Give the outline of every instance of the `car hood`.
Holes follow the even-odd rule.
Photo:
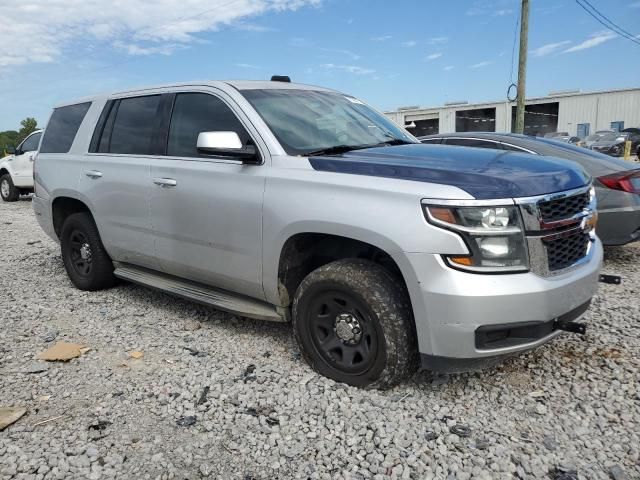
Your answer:
[[[605,148],[611,147],[618,144],[623,143],[623,141],[614,140],[612,141],[597,141],[591,144],[592,147]]]
[[[450,185],[463,189],[477,199],[491,199],[535,196],[582,187],[590,181],[590,176],[578,165],[572,162],[551,157],[480,148],[462,148],[454,146],[412,144],[406,145],[370,148],[338,155],[309,157],[309,161],[314,169],[322,171],[402,179]]]

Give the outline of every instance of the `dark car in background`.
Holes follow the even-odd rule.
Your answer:
[[[439,134],[418,138],[424,143],[453,145],[469,147],[490,148],[508,151],[526,152],[532,154],[558,157],[579,163],[594,179],[598,204],[599,221],[597,231],[604,245],[622,245],[640,239],[640,164],[629,162],[590,150],[552,139],[505,133],[490,133],[471,132],[467,133]]]
[[[591,149],[598,152],[613,156],[624,156],[625,144],[629,140],[631,143],[631,154],[640,154],[639,148],[640,146],[640,133],[636,133],[631,131],[624,131],[620,132],[612,132],[604,135],[598,140],[591,145]]]

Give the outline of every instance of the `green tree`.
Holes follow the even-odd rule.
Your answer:
[[[22,127],[19,131],[19,137],[18,142],[20,142],[30,134],[37,129],[37,122],[35,118],[31,117],[28,117],[19,122]]]

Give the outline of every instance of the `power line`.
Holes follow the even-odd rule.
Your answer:
[[[637,44],[640,45],[640,39],[627,31],[609,19],[590,3],[586,0],[576,0],[576,3],[592,17],[609,30],[624,38],[628,39]]]

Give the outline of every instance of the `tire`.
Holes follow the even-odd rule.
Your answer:
[[[7,173],[0,177],[0,195],[4,202],[14,202],[18,200],[20,194],[19,190],[14,185],[11,176]]]
[[[69,216],[64,222],[60,238],[62,259],[68,275],[73,284],[80,290],[93,291],[104,289],[115,285],[116,279],[113,274],[114,267],[112,262],[104,248],[94,221],[89,213],[76,213]]]
[[[311,272],[301,283],[294,297],[292,318],[294,332],[303,356],[312,368],[322,375],[353,386],[385,389],[394,386],[417,369],[417,344],[410,302],[402,281],[377,264],[360,258],[334,261]]]

